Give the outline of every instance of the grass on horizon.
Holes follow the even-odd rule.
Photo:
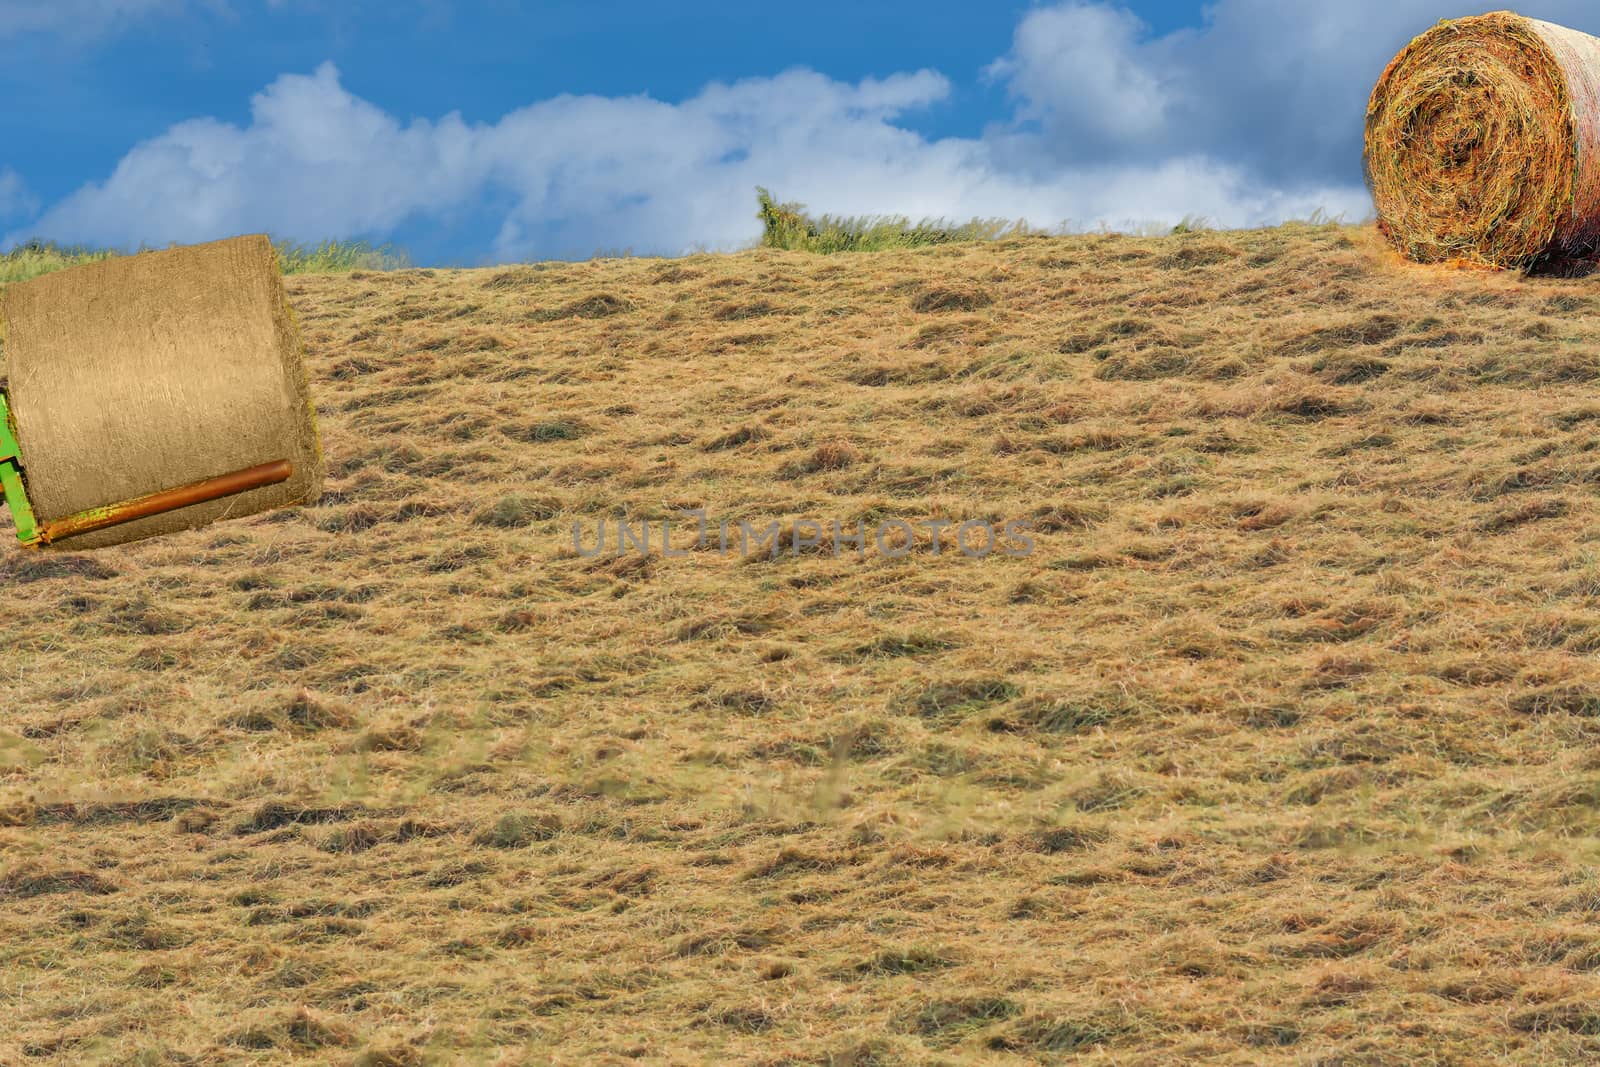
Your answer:
[[[962,224],[939,218],[912,223],[907,216],[808,216],[804,204],[776,201],[767,188],[757,186],[760,219],[764,230],[755,246],[818,253],[885,251],[1018,237],[1065,236],[1065,226],[1055,230],[1030,226],[1026,219],[976,218]],[[328,240],[313,244],[281,240],[274,241],[284,274],[329,274],[363,270],[394,270],[414,266],[405,250],[389,245],[374,246],[366,241]],[[124,254],[116,249],[67,246],[35,238],[0,256],[0,284],[27,280],[47,273]],[[1190,214],[1175,225],[1153,222],[1116,228],[1102,225],[1100,233],[1122,232],[1139,237],[1194,234],[1215,229],[1207,218]],[[596,249],[592,260],[635,258],[632,247],[622,250]],[[1343,220],[1318,212],[1305,222],[1313,226],[1342,224]]]
[[[976,241],[994,241],[1008,238],[1066,236],[1076,233],[1116,233],[1137,237],[1179,236],[1213,231],[1217,228],[1204,216],[1189,214],[1175,224],[1159,221],[1130,222],[1113,227],[1105,222],[1092,229],[1076,228],[1065,222],[1054,228],[1032,226],[1026,219],[974,218],[964,223],[927,218],[913,224],[907,216],[810,216],[803,204],[792,202],[778,203],[767,188],[758,186],[759,217],[764,229],[757,246],[817,253],[888,251]],[[1306,220],[1285,220],[1287,225],[1300,222],[1313,226],[1338,226],[1345,222],[1318,209]]]
[[[93,249],[82,246],[60,246],[52,242],[29,241],[0,256],[0,283],[23,281],[64,268],[106,259],[118,253],[108,249]]]
[[[290,275],[340,273],[356,270],[390,270],[410,266],[409,258],[405,252],[387,245],[374,246],[364,241],[329,240],[314,244],[280,240],[274,242],[283,272]],[[54,242],[33,239],[0,256],[0,284],[28,280],[51,272],[126,254],[116,249],[60,245]]]
[[[1034,233],[1025,220],[975,219],[959,224],[943,219],[925,219],[914,224],[906,216],[866,216],[844,217],[825,214],[815,218],[806,214],[804,205],[791,202],[777,203],[765,187],[757,187],[760,219],[764,228],[760,246],[818,253],[906,249],[966,241],[991,240]]]

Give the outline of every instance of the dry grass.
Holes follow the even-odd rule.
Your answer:
[[[333,478],[323,504],[88,556],[4,556],[0,841],[0,1063],[462,1062],[876,1064],[965,1063],[1590,1063],[1600,1050],[1600,764],[1599,301],[1587,283],[1400,266],[1371,229],[1295,227],[1227,236],[1031,238],[843,258],[761,250],[731,256],[288,279],[310,347]],[[728,518],[1032,517],[1038,549],[1028,558],[854,557],[577,559],[571,521],[701,506]]]

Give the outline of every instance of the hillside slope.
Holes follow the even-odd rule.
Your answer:
[[[0,1009],[0,1062],[458,1062],[857,1064],[1082,1062],[1544,1063],[1593,1059],[1599,1035],[1600,621],[1600,300],[1591,283],[1403,267],[1362,228],[1292,227],[1252,233],[1019,239],[900,253],[822,257],[785,252],[287,279],[308,343],[332,480],[322,504],[91,555],[0,555]],[[661,519],[689,507],[738,524],[1028,519],[1033,554],[968,559],[920,531],[909,555],[818,549],[768,560],[690,546],[680,521],[674,553],[585,555],[601,515]]]

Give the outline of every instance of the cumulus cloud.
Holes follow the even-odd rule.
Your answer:
[[[1012,52],[986,67],[987,76],[1007,82],[1012,95],[1020,102],[1018,121],[1046,121],[1054,134],[1069,133],[1079,156],[1087,154],[1085,140],[1116,144],[1148,141],[1165,134],[1174,103],[1173,88],[1166,84],[1165,71],[1148,59],[1142,42],[1146,25],[1131,12],[1103,4],[1075,3],[1031,12],[1016,30]]]
[[[504,204],[490,259],[586,255],[603,246],[676,254],[695,247],[732,248],[749,242],[756,234],[753,189],[759,183],[834,213],[1025,217],[1035,225],[1121,223],[1202,214],[1225,224],[1261,223],[1322,208],[1363,213],[1364,199],[1332,184],[1285,190],[1265,185],[1237,166],[1196,152],[1136,165],[1088,160],[1033,174],[1004,170],[985,139],[925,138],[896,122],[950,94],[948,79],[929,70],[846,84],[805,69],[708,87],[679,104],[638,97],[562,96],[515,110],[494,123],[468,124],[457,114],[406,123],[345,89],[331,63],[308,75],[283,75],[253,99],[249,123],[240,126],[205,118],[184,122],[130,150],[106,180],[89,184],[52,206],[26,229],[61,240],[129,245],[198,241],[255,229],[307,240],[333,235],[384,235],[410,220],[457,218],[483,204]]]
[[[1121,3],[1067,0],[1030,10],[1018,23],[1010,49],[984,71],[1006,87],[1014,110],[975,138],[928,138],[906,127],[908,118],[952,93],[945,76],[926,70],[847,84],[801,68],[730,84],[712,83],[686,101],[567,95],[527,105],[489,123],[467,123],[457,113],[406,122],[345,89],[334,66],[280,77],[254,97],[247,124],[193,118],[131,148],[106,179],[86,185],[7,235],[8,243],[36,234],[61,240],[125,245],[196,241],[257,229],[307,241],[335,235],[386,238],[407,224],[497,233],[486,260],[583,255],[605,247],[664,253],[738,247],[757,236],[752,189],[759,184],[830,213],[1024,218],[1036,226],[1171,222],[1196,214],[1222,225],[1265,224],[1321,209],[1359,219],[1371,211],[1360,177],[1360,135],[1366,97],[1383,66],[1409,37],[1455,11],[1440,0],[1345,0],[1338,4],[1285,4],[1278,0],[1214,0],[1199,26],[1156,35]],[[77,21],[102,25],[181,5],[184,0],[18,0],[0,9],[0,36]],[[1600,33],[1600,19],[1587,0],[1530,0],[1529,14]],[[0,177],[0,218],[31,217],[25,189]]]
[[[1216,0],[1205,8],[1203,25],[1158,36],[1121,6],[1078,1],[1033,10],[1018,23],[1010,52],[989,69],[1004,81],[1016,104],[1018,120],[991,135],[1012,165],[1071,162],[1089,155],[1111,163],[1138,164],[1196,153],[1233,164],[1270,186],[1289,189],[1308,183],[1358,184],[1365,108],[1372,86],[1388,61],[1414,36],[1442,18],[1460,16],[1459,6],[1443,0],[1342,0],[1338,3],[1285,3],[1280,0]],[[1529,0],[1521,12],[1600,35],[1600,13],[1590,0]]]

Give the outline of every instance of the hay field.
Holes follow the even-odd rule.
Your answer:
[[[1402,266],[1367,228],[1295,226],[1251,233],[1027,238],[845,257],[785,252],[286,278],[309,347],[332,478],[322,504],[91,555],[0,554],[0,1063],[743,1064],[1483,1064],[1592,1062],[1600,1047],[1600,297],[1587,282]],[[571,525],[622,512],[636,520],[694,507],[734,520],[1030,519],[1036,548],[1028,557],[935,555],[926,530],[903,558],[822,550],[753,561],[715,551],[579,556]]]

